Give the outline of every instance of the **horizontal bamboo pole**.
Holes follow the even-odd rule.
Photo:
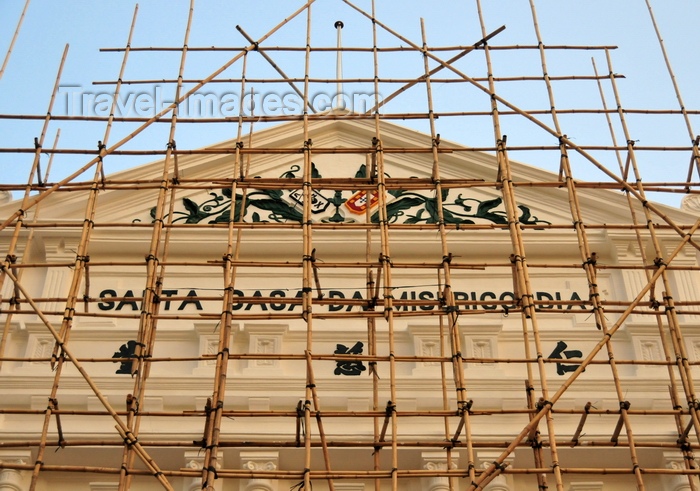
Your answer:
[[[402,479],[415,479],[433,477],[448,477],[463,478],[470,477],[469,470],[424,470],[406,469],[354,471],[295,470],[255,471],[227,468],[216,469],[218,478],[227,479],[288,479],[301,480],[308,472],[310,479],[391,479],[395,477]],[[65,465],[55,465],[43,464],[41,472],[108,474],[119,474],[122,469],[117,467],[108,467]],[[560,471],[565,474],[578,475],[598,474],[617,475],[628,475],[634,472],[631,468],[612,468],[608,467],[598,468],[586,468],[560,467]],[[651,475],[696,476],[700,475],[700,469],[677,469],[646,467],[639,467],[641,473]],[[535,468],[537,467],[519,469],[508,467],[500,471],[506,474],[550,474],[554,472],[551,467]],[[186,477],[195,478],[201,476],[201,470],[195,469],[187,469],[175,470],[163,469],[161,475],[167,477]],[[0,469],[30,470],[34,467],[27,464],[4,463],[0,463]],[[136,468],[127,468],[128,474],[136,476],[146,476],[150,475],[149,471]],[[477,472],[478,477],[486,472],[482,470]]]
[[[220,447],[229,448],[298,448],[296,441],[249,440],[241,441],[223,439]],[[370,449],[390,447],[392,442],[374,441],[341,441],[329,440],[328,446],[334,448],[363,448]],[[139,440],[145,448],[187,448],[200,449],[200,445],[193,444],[192,440],[184,441],[165,441]],[[615,444],[604,437],[600,439],[580,441],[575,447],[588,448],[625,448],[630,445],[623,438]],[[65,440],[64,447],[104,447],[123,446],[123,442],[104,440]],[[419,441],[400,441],[396,444],[402,448],[445,448],[446,441],[421,440]],[[640,440],[639,448],[660,449],[678,449],[678,444],[672,441],[664,442]],[[505,447],[505,442],[494,440],[484,440],[476,435],[473,444],[474,448],[501,448]],[[19,441],[0,442],[0,449],[7,448],[24,448],[34,446],[35,441]],[[467,444],[463,442],[450,442],[450,448],[464,448]],[[562,440],[556,444],[566,447],[571,445],[571,440]],[[48,440],[47,446],[60,446],[59,442]],[[688,448],[696,450],[700,448],[700,444],[689,444]],[[311,446],[317,448],[321,447],[321,442],[311,441]],[[518,446],[525,449],[531,445],[524,441]],[[549,440],[543,440],[542,445],[547,448],[550,444]],[[525,468],[519,470],[525,473]]]
[[[535,45],[489,45],[489,50],[538,50],[542,48],[552,50],[615,50],[618,46],[610,45],[545,45],[541,46]],[[375,48],[341,46],[327,47],[309,46],[308,51],[331,52],[373,52]],[[207,47],[187,47],[188,52],[205,51],[229,51],[233,52],[242,51],[246,47],[205,46]],[[476,49],[473,45],[457,45],[453,46],[436,46],[426,47],[426,51],[462,51],[468,49]],[[306,52],[307,47],[284,46],[267,46],[259,49],[266,51]],[[130,51],[134,52],[143,51],[182,51],[183,47],[129,47]],[[380,47],[381,52],[412,51],[421,51],[411,46],[397,46],[393,47]],[[100,48],[100,52],[123,52],[126,48],[122,47]]]
[[[263,261],[231,260],[230,264],[240,268],[252,268],[256,269],[301,268],[304,263],[293,261]],[[474,263],[465,262],[460,263],[456,257],[451,264],[452,269],[475,271],[482,271],[501,268],[510,270],[512,263],[500,262]],[[375,268],[380,267],[382,263],[373,261],[365,262],[343,262],[326,261],[317,263],[319,270],[328,269],[342,269]],[[170,260],[160,261],[161,265],[212,268],[220,268],[225,262],[218,260],[210,260],[206,259],[199,261],[184,261]],[[595,267],[600,270],[613,270],[630,271],[653,270],[657,267],[652,264],[604,264],[599,262]],[[98,261],[90,260],[90,268],[109,268],[129,266],[138,267],[144,267],[144,261]],[[397,262],[392,262],[392,269],[412,269],[419,270],[440,268],[443,263],[415,262]],[[528,263],[529,268],[540,269],[581,269],[581,264],[564,262],[560,263],[538,263],[533,261]],[[73,266],[74,262],[57,263],[35,262],[12,265],[17,269],[46,268],[64,268]],[[700,266],[684,265],[668,265],[668,271],[700,271]],[[36,297],[35,301],[46,302],[66,302],[66,297]],[[686,301],[675,301],[674,305],[698,305],[700,302]],[[87,302],[93,302],[100,301],[101,297],[88,297]],[[622,305],[607,299],[604,303],[611,305]],[[407,288],[413,285],[395,285],[396,289]],[[26,303],[25,299],[18,299],[18,303]],[[640,305],[648,305],[641,301]]]
[[[223,417],[234,418],[290,418],[295,419],[298,415],[297,411],[281,410],[255,411],[240,410],[227,410],[222,412]],[[322,414],[323,417],[343,419],[375,418],[385,416],[385,411],[349,411],[311,411],[311,416],[315,418]],[[139,411],[139,415],[143,417],[166,418],[183,418],[187,420],[206,417],[206,411]],[[470,409],[469,413],[472,417],[507,415],[518,415],[535,414],[537,410],[523,407],[522,409],[504,409],[498,408]],[[423,410],[425,411],[397,411],[397,416],[404,418],[431,418],[460,417],[459,411]],[[631,410],[628,414],[638,416],[665,416],[690,415],[689,410]],[[108,417],[109,413],[105,411],[65,410],[52,410],[52,414],[56,414],[68,417],[75,416]],[[13,415],[42,415],[46,410],[2,409],[0,414]],[[608,434],[601,436],[586,434],[586,442],[599,446],[603,443],[612,443]],[[619,417],[619,408],[607,410],[592,410],[587,413],[603,416]],[[553,414],[568,415],[586,415],[584,410],[555,410]],[[8,441],[0,446],[32,446],[27,440],[13,442]],[[150,446],[164,446],[173,445],[170,440],[153,440]],[[352,441],[334,441],[333,446],[353,446]],[[669,436],[665,445],[677,446],[677,437]],[[665,443],[654,440],[644,444],[651,447]],[[70,445],[77,446],[90,443],[78,443],[70,438]],[[365,441],[354,445],[373,445],[374,442]],[[123,446],[123,440],[114,440],[112,444]],[[485,446],[490,446],[494,442],[481,442]],[[117,413],[126,416],[129,411],[121,411]],[[413,445],[413,442],[402,442],[407,446]],[[444,440],[438,440],[444,447]],[[266,445],[270,444],[270,440],[265,440]],[[192,441],[187,441],[187,445],[192,445]],[[624,437],[619,442],[624,442]]]
[[[356,305],[357,311],[343,312],[318,312],[317,317],[322,320],[382,318],[388,315],[382,311],[363,311],[359,309],[360,305]],[[394,308],[393,315],[400,318],[449,316],[450,312],[439,309],[437,305],[434,310],[421,309],[416,305],[402,305]],[[234,314],[234,321],[263,320],[273,320],[277,321],[303,319],[303,313],[287,313],[282,311],[278,313],[256,313]],[[506,316],[522,313],[521,307],[492,309],[477,310],[464,308],[459,310],[458,314],[462,316]],[[188,321],[215,320],[220,318],[221,314],[213,313],[202,313],[198,314],[158,314],[153,316],[154,319],[173,321]],[[136,311],[132,314],[97,312],[74,312],[74,318],[137,319],[141,315]],[[591,308],[569,309],[539,308],[535,311],[542,315],[551,316],[591,313]],[[629,310],[630,314],[646,316],[658,316],[660,311],[651,307],[647,310],[635,308]],[[674,309],[678,315],[698,315],[700,311],[693,309]],[[606,308],[604,312],[612,314],[624,314],[629,309],[617,308]],[[12,310],[13,315],[32,315],[30,310]],[[46,316],[57,317],[62,315],[63,311],[46,311]],[[480,302],[485,305],[494,305],[497,300]],[[285,298],[277,297],[275,303],[280,303]],[[588,303],[581,303],[582,306],[588,306]]]
[[[193,190],[211,190],[212,186],[229,187],[235,182],[238,188],[263,190],[276,189],[296,189],[303,184],[300,179],[253,178],[255,179],[182,179],[172,183],[172,189]],[[368,179],[352,178],[319,178],[314,180],[313,190],[335,190],[339,187],[355,190],[377,190],[377,184]],[[151,190],[158,189],[160,181],[150,179],[129,181],[105,179],[101,184],[101,189],[126,191],[133,190]],[[429,177],[415,177],[408,179],[386,178],[386,189],[390,190],[399,189],[404,191],[415,190],[434,190],[435,184]],[[699,194],[700,190],[687,189],[700,186],[700,182],[688,181],[676,181],[674,182],[650,182],[645,185],[645,189],[654,189],[660,192],[682,192],[686,194]],[[475,188],[489,188],[498,187],[498,183],[476,179],[458,179],[446,178],[441,181],[441,186],[448,189]],[[612,181],[574,181],[577,188],[590,189],[621,190],[620,184]],[[561,188],[565,186],[561,181],[513,181],[513,187],[550,188]],[[65,185],[58,192],[71,192],[90,189],[91,182],[77,181]],[[11,184],[0,184],[0,190],[18,190],[25,187],[19,183]],[[48,182],[29,186],[33,191],[40,191],[53,184]]]
[[[279,122],[300,121],[304,119],[299,115],[289,115],[269,116],[263,115],[254,116],[238,115],[215,117],[179,117],[177,122],[186,124],[199,123],[230,123],[240,120],[247,123],[254,122]],[[665,115],[682,115],[682,111],[675,109],[620,109],[622,110],[587,108],[564,108],[557,110],[557,114],[617,114],[621,111],[624,114]],[[374,115],[356,114],[339,114],[318,113],[308,115],[309,121],[320,120],[367,120],[374,119]],[[381,120],[402,120],[429,119],[430,113],[386,113],[376,116]],[[492,114],[487,111],[436,111],[432,116],[439,118],[470,116],[480,116],[487,117]],[[110,118],[102,116],[52,115],[52,120],[63,121],[105,122]],[[21,120],[44,120],[46,116],[23,114],[6,114],[0,114],[0,119]],[[113,121],[118,122],[139,122],[144,123],[149,121],[153,118],[114,116]],[[550,109],[530,109],[527,114],[534,115],[543,115],[552,114]],[[511,110],[503,110],[498,115],[507,116],[518,116],[519,112]],[[171,118],[159,117],[152,122],[156,123],[171,123]],[[686,110],[686,114],[693,115],[700,114],[700,110]],[[645,146],[635,146],[635,150],[645,150]],[[614,147],[622,151],[626,151],[628,147]],[[519,149],[521,147],[508,147]]]
[[[269,222],[235,222],[229,225],[235,229],[260,230],[297,230],[303,228],[299,222],[292,221],[283,223]],[[376,229],[381,226],[377,223],[315,223],[312,227],[316,230],[359,230]],[[507,230],[508,224],[445,224],[444,228],[448,231],[491,230]],[[229,223],[200,223],[196,224],[176,223],[162,225],[164,229],[228,229]],[[30,223],[23,222],[22,228],[27,230],[44,228],[67,229],[76,228],[82,226],[82,222],[77,221],[70,223],[42,222]],[[615,230],[641,230],[647,228],[646,224],[609,224],[603,223],[586,225],[586,229]],[[399,223],[397,224],[388,224],[387,228],[391,230],[419,231],[428,230],[438,230],[441,224],[411,224]],[[516,225],[522,230],[573,230],[572,224],[548,224],[544,223],[526,224],[520,224]],[[93,228],[139,228],[150,229],[152,224],[143,222],[105,223],[95,222]],[[662,230],[688,230],[693,226],[689,224],[677,224],[671,225],[655,223],[655,228]]]
[[[305,360],[304,355],[291,353],[287,354],[278,353],[269,354],[231,353],[230,360],[274,360],[301,361]],[[473,357],[459,356],[464,363],[477,364],[536,364],[539,359],[517,358]],[[317,354],[312,359],[318,361],[341,361],[354,360],[364,362],[387,362],[391,360],[388,356],[366,355],[351,355]],[[401,363],[431,362],[438,363],[450,363],[453,358],[428,356],[394,355],[394,360]],[[189,357],[149,357],[144,363],[199,361],[211,361],[216,359],[216,355],[202,355]],[[639,366],[673,366],[677,364],[673,361],[657,360],[615,359],[617,364]],[[46,363],[51,362],[51,358],[21,357],[1,357],[3,361]],[[129,361],[133,358],[85,358],[80,360],[86,363],[113,363]],[[590,361],[591,365],[611,365],[610,360],[601,359]],[[558,358],[543,358],[543,362],[554,364],[563,362]],[[566,363],[577,363],[582,360],[575,358],[566,359]],[[694,366],[700,365],[700,361],[694,361],[688,360],[688,364]],[[655,414],[642,409],[638,414]],[[636,410],[631,410],[630,414],[634,414]]]
[[[209,84],[223,83],[227,84],[244,82],[249,83],[276,84],[283,83],[302,83],[308,80],[309,83],[327,84],[348,83],[369,83],[374,82],[375,78],[320,78],[288,77],[283,76],[275,78],[244,79],[238,78],[224,78],[212,80]],[[128,79],[124,80],[109,80],[93,81],[92,85],[116,85],[120,83],[128,85],[173,84],[178,83],[178,79]],[[572,75],[550,76],[549,80],[557,81],[600,80],[613,78],[626,78],[620,74],[610,74],[608,75]],[[493,77],[494,81],[502,82],[521,81],[545,81],[543,76],[512,76],[510,77]],[[419,83],[424,80],[420,78],[378,78],[377,82],[381,84],[396,84]],[[431,78],[431,83],[448,83],[469,84],[463,78]],[[184,79],[181,83],[197,83],[200,79]],[[472,79],[480,82],[489,81],[488,77],[476,77]]]

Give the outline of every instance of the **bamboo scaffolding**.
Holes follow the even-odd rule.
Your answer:
[[[429,120],[433,151],[432,158],[432,179],[435,184],[435,192],[438,214],[438,220],[442,258],[442,267],[439,271],[444,276],[445,286],[441,293],[445,304],[443,308],[448,312],[447,318],[453,364],[453,370],[458,412],[460,416],[460,421],[456,430],[450,441],[459,441],[460,435],[464,429],[467,442],[471,442],[472,438],[471,433],[470,410],[471,402],[468,398],[464,376],[464,370],[461,357],[456,355],[461,352],[461,332],[458,320],[458,313],[454,294],[452,288],[453,281],[451,271],[452,254],[449,250],[446,230],[444,226],[445,221],[438,149],[440,142],[435,125],[435,120],[432,116],[433,110],[431,75],[428,58],[423,52],[425,86],[427,93],[428,109],[431,116]],[[427,37],[424,22],[421,18],[421,30],[423,46],[427,46]],[[474,463],[474,452],[469,444],[467,450],[467,458],[470,463]],[[446,460],[449,468],[452,461],[451,448],[447,446],[446,453]],[[449,420],[445,420],[446,437],[450,434]],[[470,465],[470,478],[474,478],[473,465]],[[448,487],[452,490],[454,484],[451,480]],[[443,402],[447,399],[443,388]],[[487,36],[480,43],[487,43]]]
[[[0,404],[0,414],[9,425],[27,421],[27,428],[3,433],[0,450],[31,449],[34,463],[0,462],[0,470],[27,472],[32,490],[55,478],[85,481],[91,476],[119,476],[119,491],[128,491],[155,477],[164,489],[201,480],[201,489],[213,490],[217,479],[241,489],[257,479],[303,491],[342,488],[338,481],[361,480],[375,491],[440,484],[440,489],[484,490],[506,481],[512,490],[529,483],[564,491],[577,476],[612,476],[641,490],[678,480],[697,491],[700,409],[694,381],[700,365],[694,328],[700,308],[695,291],[699,221],[683,223],[697,205],[700,137],[694,136],[689,117],[700,113],[684,106],[650,3],[646,1],[680,109],[624,109],[608,46],[547,45],[542,38],[534,0],[529,3],[537,45],[491,45],[504,26],[489,32],[480,1],[475,2],[482,38],[472,45],[430,46],[423,18],[417,43],[377,19],[373,0],[369,12],[346,0],[342,4],[372,24],[372,46],[342,46],[339,20],[336,47],[312,46],[311,0],[256,41],[238,25],[247,47],[188,46],[195,8],[191,0],[182,47],[131,47],[138,7],[125,46],[100,51],[124,53],[118,78],[93,83],[115,86],[109,117],[52,115],[65,52],[46,115],[2,114],[0,120],[44,122],[34,145],[0,148],[0,154],[33,156],[27,183],[0,183],[0,191],[23,193],[0,225],[8,254],[0,266],[0,323],[0,391],[49,396],[46,410],[35,397],[30,405]],[[236,115],[223,117],[183,117],[183,104],[205,86],[219,88],[236,83],[240,94],[260,95],[250,84],[288,87],[303,100],[299,114],[259,115],[240,98]],[[683,116],[691,141],[684,145],[637,145],[626,123],[630,115]],[[124,85],[143,86],[168,83],[175,97],[152,117],[120,117],[115,109]],[[106,124],[98,148],[57,148],[42,148],[49,123]],[[135,52],[179,52],[178,78],[124,78],[128,58]],[[343,83],[374,88],[370,109],[357,114],[343,110],[340,100],[323,113],[312,106],[311,93],[332,86],[343,94]],[[656,152],[690,157],[686,180],[642,181],[641,158]],[[498,219],[455,222],[447,192],[498,198]],[[607,70],[554,75],[546,60],[553,51],[594,51],[607,59]],[[439,127],[456,119],[493,125],[493,141],[460,147],[440,139]],[[612,141],[575,144],[565,134],[563,114],[605,119]],[[249,203],[263,195],[278,197],[295,192],[301,197],[291,205],[300,218],[281,220],[246,216]],[[603,107],[557,108],[554,82],[597,85]],[[519,50],[538,54],[542,74],[498,76],[494,72],[495,53]],[[314,142],[317,122],[336,120],[372,129],[371,142]],[[175,145],[193,125],[229,123],[232,141],[198,150]],[[445,111],[436,84],[482,93],[491,110]],[[510,160],[516,150],[556,158],[560,175],[537,181]],[[554,223],[520,220],[522,200],[540,193],[563,204]],[[107,325],[118,329],[107,336],[136,342],[133,353],[92,353],[82,346]],[[185,77],[185,61],[195,53],[230,52],[225,63],[207,77]],[[545,89],[548,107],[522,109],[500,95],[498,88],[517,84],[526,90]],[[42,155],[90,159],[67,177],[51,183],[39,160]],[[157,177],[137,172],[106,176],[107,165],[150,154],[159,157]],[[506,133],[513,116],[546,134],[552,142],[509,145]],[[417,77],[393,76],[378,61],[391,52],[422,59]],[[304,12],[303,46],[266,46],[273,34]],[[125,146],[158,122],[169,124],[166,149]],[[226,214],[193,220],[186,216],[207,192],[225,199]],[[344,53],[372,54],[372,76],[342,75]],[[413,141],[388,138],[391,120],[411,120],[429,129]],[[256,137],[253,125],[286,122],[295,129],[280,144]],[[423,197],[435,205],[430,220],[400,209],[401,193]],[[491,177],[471,180],[468,167],[473,152],[492,152]],[[281,456],[278,464],[240,469],[238,453],[250,450]],[[688,195],[683,215],[647,200],[651,192]],[[65,221],[45,212],[50,204],[67,196],[85,208]],[[570,326],[584,349],[549,355],[549,346]],[[609,223],[602,209],[589,214],[588,204],[612,196],[612,190],[623,193]],[[426,164],[420,177],[388,176],[401,158]],[[424,109],[391,111],[400,97],[423,89]],[[328,377],[327,366],[367,365],[366,377]],[[327,208],[335,220],[322,222],[312,205],[318,192],[336,193]],[[469,77],[457,62],[467,55],[485,60],[486,75]],[[336,76],[317,76],[315,53],[336,56]],[[284,327],[285,333],[271,354],[253,336]],[[145,211],[132,222],[112,208],[120,200],[131,200]],[[578,180],[571,166],[579,156],[585,167],[604,174],[595,181]],[[368,201],[361,213],[341,207],[349,192]],[[77,424],[101,425],[111,417],[117,432],[101,426],[87,437],[75,431]],[[365,163],[355,178],[337,177],[351,158]],[[593,450],[615,458],[598,466],[577,458]],[[198,468],[179,464],[172,456],[199,450]],[[347,335],[364,342],[364,352],[342,354]],[[328,178],[317,175],[324,158],[341,161]],[[76,465],[67,452],[93,450],[96,457]],[[128,136],[111,145],[109,135],[128,122]],[[478,347],[483,339],[508,348],[505,354]],[[112,257],[109,241],[117,238],[130,246]],[[131,379],[110,373],[114,363],[130,367]],[[174,353],[164,350],[186,338],[196,345]],[[55,351],[51,357],[39,344],[48,332]],[[330,239],[337,230],[352,238],[339,247]],[[53,464],[47,451],[61,448],[63,465]],[[273,178],[291,161],[296,176]],[[402,46],[380,46],[382,30]],[[636,343],[648,340],[657,348],[649,357]],[[278,381],[272,369],[257,376],[258,366],[281,367]],[[611,88],[616,107],[608,107],[604,91]],[[48,283],[54,277],[67,278],[62,289]],[[663,468],[676,453],[681,466]],[[617,142],[615,126],[621,127],[626,142]],[[273,76],[257,76],[253,62]],[[441,464],[422,467],[432,457]]]
[[[127,424],[134,436],[138,438],[141,420],[139,409],[145,402],[145,392],[151,365],[143,361],[152,355],[155,343],[160,301],[155,300],[162,294],[162,284],[166,266],[159,264],[160,258],[167,259],[168,255],[170,227],[163,230],[162,225],[166,222],[172,224],[176,189],[169,189],[170,175],[175,182],[179,177],[177,157],[166,152],[156,207],[149,251],[146,257],[146,279],[144,287],[144,294],[134,355],[130,368],[131,375],[134,380],[133,392],[126,397],[128,411]],[[178,75],[178,82],[175,94],[175,100],[180,100],[182,88],[182,79],[186,63],[188,42],[190,34],[194,9],[194,0],[190,0]],[[125,470],[133,466],[136,455],[131,446],[125,442],[122,459],[122,470],[119,481],[119,491],[127,491],[131,488],[132,476]],[[179,106],[175,105],[172,109],[167,148],[170,153],[176,148],[175,137]],[[127,44],[123,69],[129,52],[137,13],[136,9]],[[161,234],[164,234],[163,249],[161,254]],[[165,206],[169,202],[169,212],[165,214]],[[115,95],[114,101],[115,105],[119,97]]]
[[[205,457],[202,472],[202,487],[210,486],[213,479],[217,478],[218,447],[220,443],[220,426],[224,411],[224,401],[228,363],[231,358],[229,349],[232,326],[232,307],[237,268],[236,263],[240,254],[242,239],[242,229],[234,229],[235,212],[229,219],[227,233],[227,247],[223,259],[225,293],[223,298],[221,314],[218,321],[220,325],[213,391],[211,398],[206,401],[209,407],[205,424],[202,445],[205,449]],[[249,161],[244,167],[241,162],[241,155],[238,150],[235,157],[232,176],[239,175],[243,178],[248,176]],[[239,118],[237,126],[237,150],[242,147],[242,140],[243,120]],[[237,183],[235,179],[231,184],[231,197],[236,196]],[[248,57],[245,55],[242,66],[242,73],[245,78]],[[248,144],[252,145],[252,122]],[[241,92],[245,92],[245,82],[241,81]],[[244,190],[241,206],[243,206],[246,190]],[[216,402],[215,410],[210,402]],[[244,219],[241,213],[239,221]]]
[[[635,151],[631,141],[624,114],[618,113],[620,120],[628,145],[628,156],[624,167],[620,155],[616,152],[621,175],[626,178],[630,164],[637,179],[640,192],[643,192],[640,176],[636,163]],[[664,355],[667,361],[671,361],[671,350],[665,335],[661,315],[656,315],[655,318]],[[678,407],[678,390],[676,377],[670,363],[668,364],[668,374],[670,383],[669,392],[673,407]],[[676,421],[679,435],[684,435],[678,439],[682,443],[687,441],[687,432],[690,428],[689,424],[686,429],[686,433],[683,433],[683,418],[678,414]],[[648,263],[640,230],[635,230],[641,257],[643,263]],[[692,450],[681,447],[686,465],[691,466],[690,462],[693,458]],[[633,201],[630,195],[626,194],[633,222],[637,224],[637,215],[634,209]],[[612,86],[618,108],[620,106],[620,100],[616,84],[612,80]],[[613,143],[616,139],[612,124],[608,116],[608,123]],[[652,224],[648,231],[655,242],[656,230]],[[600,87],[601,99],[605,108],[606,103],[602,87]],[[612,72],[612,66],[610,58],[606,55],[609,71]],[[696,489],[695,482],[689,478],[690,489]],[[644,270],[648,282],[651,272],[648,270]],[[653,301],[653,292],[650,292],[650,301]],[[594,60],[592,68],[597,72]],[[646,215],[647,221],[650,216]]]

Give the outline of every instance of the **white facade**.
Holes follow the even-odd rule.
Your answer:
[[[247,188],[245,226],[228,231],[234,156],[227,154],[180,157],[180,185],[163,223],[176,225],[156,236],[151,211],[157,202],[162,163],[157,162],[111,177],[139,182],[142,189],[99,191],[90,236],[83,231],[88,191],[55,194],[42,203],[39,221],[56,225],[23,230],[15,252],[17,263],[39,265],[14,271],[44,319],[25,301],[11,317],[0,376],[1,490],[26,490],[41,451],[37,490],[118,489],[125,446],[105,403],[114,409],[174,489],[201,489],[206,466],[205,408],[216,387],[216,358],[226,346],[227,370],[220,428],[215,490],[284,490],[303,482],[306,458],[314,488],[344,490],[392,489],[392,475],[405,490],[465,489],[496,461],[505,470],[486,485],[488,491],[537,489],[540,474],[552,490],[559,470],[565,491],[636,489],[635,465],[647,489],[676,491],[694,488],[684,474],[687,462],[696,467],[691,451],[682,454],[678,428],[689,425],[689,401],[697,368],[682,371],[672,363],[683,349],[692,365],[700,356],[697,251],[688,244],[669,261],[682,236],[666,227],[657,231],[669,265],[670,292],[659,279],[654,292],[660,311],[647,297],[616,327],[623,311],[648,284],[641,264],[654,265],[653,246],[646,230],[640,242],[632,228],[594,226],[632,223],[627,202],[618,191],[578,189],[586,224],[586,242],[596,258],[596,293],[603,304],[606,329],[614,328],[609,347],[592,311],[591,288],[585,275],[565,188],[516,186],[514,191],[530,283],[528,292],[514,285],[513,234],[508,229],[495,158],[442,141],[439,161],[447,220],[444,244],[431,211],[436,193],[423,183],[430,183],[432,160],[430,153],[391,152],[389,148],[430,148],[430,138],[393,124],[382,123],[388,241],[367,214],[353,212],[346,204],[363,199],[359,188],[371,186],[357,174],[372,165],[370,150],[335,154],[328,149],[371,148],[373,123],[344,119],[311,123],[314,201],[307,239],[303,231],[303,154],[253,154],[249,173],[237,189],[260,176],[260,186]],[[49,363],[56,341],[46,323],[60,330],[70,286],[78,280],[75,314],[61,338],[99,391],[99,396],[69,359],[55,371]],[[300,148],[300,124],[291,123],[255,134],[256,148]],[[222,272],[228,243],[234,244],[230,333],[221,334],[226,279]],[[133,452],[126,459],[131,489],[158,489],[158,483]],[[159,302],[144,307],[149,246],[159,240],[156,270]],[[139,336],[154,336],[149,361],[139,368],[110,359],[135,355]],[[526,165],[512,164],[514,182],[554,182],[557,177]],[[554,395],[552,410],[513,452],[503,453]],[[664,296],[674,299],[682,332],[674,334],[664,313]],[[60,448],[56,416],[45,417],[55,382],[64,448]],[[659,206],[677,224],[693,224],[694,214]],[[12,309],[13,282],[5,277],[2,310]],[[305,400],[309,407],[311,450],[307,458],[304,436]],[[521,315],[522,296],[530,293],[537,308],[530,316]],[[457,310],[443,300],[447,269]],[[74,266],[81,246],[89,257],[89,272]],[[697,449],[697,429],[690,427],[685,449]],[[588,415],[575,443],[571,441],[590,401]],[[2,231],[4,252],[11,246],[12,230]],[[575,369],[593,351],[593,360],[580,375]],[[19,204],[3,204],[2,216],[9,216]],[[45,420],[48,426],[46,451],[40,448]],[[132,393],[140,396],[139,406],[125,402]],[[542,446],[540,465],[532,446]],[[304,244],[314,247],[313,259],[305,253]],[[278,185],[291,178],[298,188]],[[629,409],[624,425],[620,407]],[[528,409],[527,378],[532,384]],[[236,148],[230,141],[216,148]]]

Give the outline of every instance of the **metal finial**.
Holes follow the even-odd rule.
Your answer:
[[[337,30],[337,68],[336,72],[337,84],[337,91],[335,105],[334,109],[344,109],[344,102],[342,92],[342,53],[341,49],[342,45],[341,36],[341,30],[344,26],[342,21],[339,20],[335,22],[334,26]]]

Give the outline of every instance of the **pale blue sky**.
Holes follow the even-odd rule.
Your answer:
[[[61,85],[78,87],[85,92],[100,92],[110,89],[91,82],[116,79],[122,54],[98,52],[101,47],[124,47],[133,13],[134,2],[32,0],[4,77],[0,80],[0,114],[45,114],[63,47],[71,43]],[[536,0],[540,29],[546,45],[619,45],[612,54],[615,71],[628,77],[618,82],[624,108],[678,109],[644,0]],[[475,1],[431,1],[377,2],[377,17],[413,42],[420,43],[420,17],[425,18],[429,45],[469,45],[481,38]],[[234,27],[239,24],[256,40],[304,3],[300,1],[274,0],[229,3],[221,1],[196,1],[190,46],[240,46],[247,44]],[[700,2],[687,0],[654,0],[653,7],[688,110],[700,108],[697,59],[699,44],[696,27],[700,12]],[[182,46],[189,1],[151,0],[141,3],[132,46]],[[371,23],[339,0],[317,0],[312,9],[312,46],[334,46],[336,34],[333,23],[342,19],[344,46],[371,46]],[[528,0],[482,0],[488,32],[505,25],[507,29],[492,40],[491,45],[531,45],[536,43]],[[681,116],[630,116],[628,122],[638,145],[678,146],[690,141]],[[441,118],[437,128],[443,137],[470,146],[494,145],[490,118],[463,120]],[[176,78],[179,61],[179,53],[132,53],[124,78]],[[689,152],[639,154],[646,180],[684,181],[690,156]],[[595,57],[600,73],[608,72],[602,51],[548,51],[549,75],[592,75],[591,56]],[[487,110],[489,100],[474,89],[454,84],[434,83],[436,110]],[[563,130],[579,145],[609,145],[610,137],[602,115],[562,116]],[[104,133],[104,123],[51,123],[45,145],[50,146],[57,127],[62,129],[60,148],[95,148]],[[180,125],[176,138],[179,148],[194,148],[236,136],[234,124]],[[555,82],[557,108],[601,108],[601,103],[594,82]],[[537,51],[503,52],[493,52],[495,76],[542,75]],[[499,83],[498,93],[522,109],[543,109],[548,106],[544,84],[532,82]],[[41,121],[0,121],[0,147],[31,147],[41,128]],[[521,118],[508,117],[502,122],[510,145],[553,145],[557,141]],[[394,56],[384,55],[380,61],[380,76],[415,77],[423,72],[422,58],[413,52]],[[184,77],[201,80],[235,53],[189,53]],[[0,4],[0,56],[4,57],[25,0],[3,0]],[[32,159],[31,155],[0,155],[1,182],[24,182]],[[304,45],[306,16],[302,14],[263,44],[270,46]],[[165,148],[167,125],[161,123],[129,144],[127,148]],[[369,55],[345,54],[344,76],[372,76],[372,61]],[[393,112],[425,111],[425,94],[422,88],[399,97],[389,109]],[[311,76],[334,77],[335,54],[317,53],[311,59]],[[269,52],[289,76],[303,76],[303,55]],[[455,65],[473,77],[486,75],[482,53],[471,53]],[[517,153],[514,158],[541,167],[555,170],[559,164],[554,154]],[[57,156],[55,179],[89,161],[88,155]],[[257,55],[250,57],[248,78],[273,76],[269,65]],[[148,161],[149,157],[106,159],[108,173]],[[599,179],[586,163],[574,159],[575,171],[580,178]],[[134,130],[135,124],[117,125],[110,143]],[[381,46],[406,45],[382,31],[378,40]],[[209,89],[218,94],[237,91],[238,85],[218,84]],[[289,93],[287,86],[256,86],[256,91]],[[59,98],[53,114],[66,114],[66,90]],[[607,166],[618,168],[612,155],[599,155]],[[653,198],[677,205],[681,195]],[[401,122],[427,132],[427,122]],[[236,64],[224,76],[239,77],[241,64]],[[153,87],[131,86],[123,90],[153,92]],[[606,88],[609,107],[615,106],[609,84]],[[357,5],[369,10],[369,0],[356,0]],[[700,132],[700,121],[693,115],[694,132]],[[172,86],[161,87],[165,101]],[[550,117],[538,116],[550,126]],[[438,54],[446,60],[452,53]],[[357,89],[349,83],[345,91]],[[618,129],[618,141],[625,140]]]

